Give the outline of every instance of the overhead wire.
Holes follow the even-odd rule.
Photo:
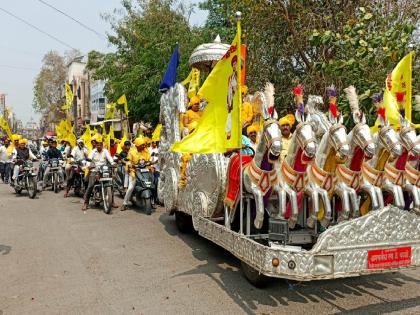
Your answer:
[[[2,11],[7,14],[11,16],[34,29],[47,36],[53,39],[63,45],[71,49],[76,50],[76,48],[75,48],[56,37],[41,29],[31,23],[20,17],[3,8],[0,7],[0,11]]]
[[[72,20],[84,28],[90,31],[95,34],[102,39],[106,39],[106,37],[102,34],[98,32],[92,28],[88,26],[79,20],[75,18],[63,11],[54,6],[47,2],[43,0],[37,0],[41,3],[47,6],[63,15]]]

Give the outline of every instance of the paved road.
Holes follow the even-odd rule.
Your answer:
[[[151,217],[134,211],[118,212],[108,216],[96,209],[89,209],[85,214],[80,210],[81,200],[76,198],[63,199],[62,194],[56,195],[48,191],[31,201],[26,195],[16,196],[7,185],[0,184],[0,314],[293,314],[376,314],[391,313],[420,314],[420,272],[415,270],[408,272],[351,279],[308,283],[290,283],[279,280],[275,281],[265,290],[255,289],[245,281],[239,269],[239,263],[232,255],[196,235],[178,235],[172,216],[168,217],[160,208]]]

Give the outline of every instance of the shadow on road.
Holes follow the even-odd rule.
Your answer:
[[[9,254],[12,248],[11,246],[5,245],[1,245],[0,243],[0,255],[5,255]]]
[[[420,296],[416,298],[402,299],[398,288],[410,282],[420,284],[420,280],[408,276],[400,273],[385,274],[335,280],[306,282],[298,282],[278,279],[274,279],[266,289],[257,289],[246,281],[240,270],[240,261],[226,250],[196,234],[181,234],[177,229],[173,217],[163,213],[159,219],[169,234],[180,238],[190,247],[195,258],[203,263],[195,268],[186,272],[175,275],[175,277],[198,274],[205,274],[221,287],[246,314],[256,314],[259,304],[271,307],[286,306],[292,303],[304,303],[302,304],[325,302],[339,310],[336,314],[380,314],[391,311],[399,311],[420,305]],[[336,304],[339,300],[348,297],[369,296],[382,302],[352,309],[346,309]],[[376,295],[368,290],[380,291],[390,287],[395,293],[395,299],[399,302],[393,302]]]

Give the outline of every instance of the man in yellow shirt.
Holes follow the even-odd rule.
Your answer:
[[[130,150],[127,156],[127,161],[126,165],[128,169],[129,179],[128,188],[124,198],[123,204],[120,210],[123,211],[127,209],[131,196],[136,184],[136,171],[135,167],[139,162],[140,160],[149,161],[151,157],[147,147],[146,139],[143,137],[137,137],[134,142],[135,147]]]
[[[279,122],[281,130],[282,136],[282,145],[281,158],[282,160],[286,157],[290,144],[292,136],[291,131],[292,127],[295,122],[295,118],[293,114],[288,114],[280,119]]]
[[[253,122],[254,115],[253,114],[253,107],[251,103],[245,100],[248,93],[248,89],[245,85],[241,87],[242,91],[242,98],[243,100],[241,112],[242,127],[243,131],[243,135],[247,135],[247,127],[249,127]]]
[[[190,104],[190,109],[187,111],[183,118],[184,132],[183,130],[184,136],[188,135],[188,128],[190,123],[196,122],[198,123],[203,113],[200,109],[200,97],[198,96],[193,96],[190,101],[189,106]]]

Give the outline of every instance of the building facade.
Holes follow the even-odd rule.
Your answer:
[[[83,55],[79,57],[75,58],[68,64],[68,69],[67,82],[71,87],[74,95],[73,104],[70,114],[71,114],[71,118],[76,127],[76,130],[80,130],[86,123],[89,123],[90,117],[90,80],[88,71],[86,69],[86,59]]]
[[[90,83],[90,123],[96,123],[100,121],[104,120],[106,109],[107,100],[104,94],[105,81],[101,80],[97,80]]]

